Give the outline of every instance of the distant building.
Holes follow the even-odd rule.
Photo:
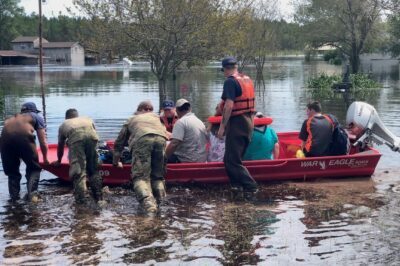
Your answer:
[[[12,41],[11,40],[12,50],[21,52],[26,53],[35,54],[39,54],[39,37],[31,36],[22,36],[18,37]],[[47,39],[42,38],[42,43],[48,43]]]
[[[50,42],[43,38],[42,37],[43,57],[43,61],[46,63],[66,65],[77,66],[81,66],[85,65],[85,55],[84,48],[77,42]],[[11,64],[16,65],[38,64],[39,54],[39,37],[33,36],[19,36],[11,42],[13,50],[0,51],[0,64],[5,65]]]
[[[53,63],[67,65],[77,66],[81,66],[85,65],[85,59],[84,48],[77,42],[49,42],[47,43],[43,43],[43,51],[45,56],[49,58],[49,63]]]
[[[37,55],[29,54],[17,51],[11,50],[5,50],[1,51],[0,49],[0,65],[33,65],[37,64],[38,60],[38,56]]]

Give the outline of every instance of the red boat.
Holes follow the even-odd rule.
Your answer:
[[[272,160],[267,160],[245,161],[244,164],[248,169],[253,177],[257,181],[265,181],[288,180],[300,179],[305,180],[321,177],[344,177],[371,176],[374,172],[381,155],[377,149],[369,148],[361,152],[357,148],[352,147],[349,155],[320,157],[300,158],[295,158],[296,151],[299,150],[301,142],[298,138],[298,132],[277,133],[280,145],[280,155],[278,159]],[[190,163],[168,164],[167,169],[166,181],[169,183],[181,184],[194,183],[227,183],[228,179],[222,162],[209,162],[207,163]],[[110,164],[102,164],[99,171],[105,185],[119,185],[129,183],[131,179],[130,174],[131,165],[125,165],[122,169],[114,167]],[[42,167],[64,181],[71,181],[68,175],[69,166],[67,156],[64,156],[60,167],[55,167],[43,164],[40,157]],[[57,159],[57,144],[50,144],[48,156],[50,162]],[[65,148],[65,154],[67,154],[67,148]]]

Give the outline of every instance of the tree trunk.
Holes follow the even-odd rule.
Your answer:
[[[360,62],[359,53],[357,52],[357,48],[355,48],[353,47],[352,49],[350,58],[349,58],[351,66],[351,72],[354,74],[358,73],[359,69]]]
[[[158,78],[159,90],[159,106],[161,110],[162,103],[165,99],[166,100],[167,95],[166,90],[166,78],[164,77],[160,77]]]

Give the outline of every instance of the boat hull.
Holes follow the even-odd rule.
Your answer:
[[[324,177],[348,177],[371,176],[374,172],[381,155],[378,151],[372,148],[362,152],[357,152],[353,147],[351,155],[302,158],[295,158],[295,152],[300,148],[300,140],[297,139],[298,132],[289,132],[285,133],[278,133],[280,145],[280,159],[268,160],[246,161],[244,163],[254,179],[259,182],[270,181],[295,180],[296,179],[306,180]],[[190,163],[168,164],[167,167],[166,182],[177,184],[200,183],[206,184],[217,183],[228,183],[228,179],[223,162],[211,162],[207,163]],[[121,168],[114,167],[110,164],[102,164],[99,169],[99,173],[103,178],[104,185],[117,185],[126,184],[131,181],[131,165],[125,165]],[[72,181],[68,175],[69,167],[68,160],[64,157],[60,167],[55,167],[43,164],[41,158],[41,164],[44,169],[50,172],[64,181]],[[57,148],[57,144],[50,144],[48,155],[50,161],[56,160]],[[69,151],[65,148],[65,155]]]

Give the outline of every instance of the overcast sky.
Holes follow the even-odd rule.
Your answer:
[[[71,8],[75,12],[77,12],[72,3],[72,0],[45,0],[42,6],[42,11],[44,15],[48,17],[53,16],[58,16],[59,12],[65,15],[68,15],[67,8]],[[29,14],[33,12],[38,14],[38,0],[20,0],[20,5],[24,8],[26,13]],[[291,0],[278,0],[278,4],[281,12],[284,18],[290,17],[293,12],[293,8],[290,4]]]

